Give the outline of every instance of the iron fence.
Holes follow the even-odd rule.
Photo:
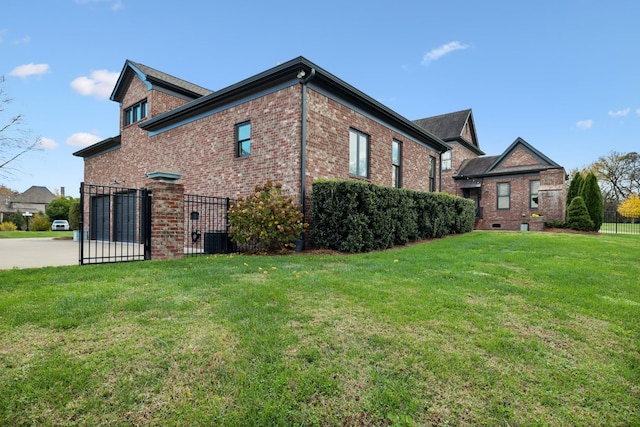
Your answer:
[[[150,223],[151,215],[150,194],[148,190],[98,185],[93,185],[82,183],[80,189],[80,218],[77,239],[79,243],[79,261],[80,265],[103,263],[143,260],[151,259],[151,242]]]
[[[601,233],[633,234],[637,234],[640,235],[640,219],[627,218],[621,215],[615,210],[608,210],[604,212],[604,220],[600,230]]]
[[[185,194],[184,198],[185,238],[185,255],[195,255],[237,252],[237,249],[229,237],[228,213],[230,205],[234,200],[227,198],[204,196]]]

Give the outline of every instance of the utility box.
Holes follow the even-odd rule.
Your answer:
[[[228,232],[204,232],[204,252],[208,254],[222,254],[231,253],[233,248],[233,244],[230,240]]]

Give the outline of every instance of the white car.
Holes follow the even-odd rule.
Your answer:
[[[67,220],[55,220],[52,222],[51,229],[53,231],[68,231],[69,229],[69,224]]]

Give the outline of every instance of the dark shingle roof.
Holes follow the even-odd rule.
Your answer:
[[[487,170],[500,156],[486,156],[482,157],[467,159],[462,163],[458,172],[456,175],[459,177],[476,176],[485,174]]]
[[[460,137],[467,119],[471,113],[471,109],[467,109],[456,112],[420,119],[413,121],[417,124],[443,140],[456,138]]]
[[[519,136],[501,155],[495,156],[486,156],[464,160],[454,179],[464,179],[472,177],[483,177],[507,175],[536,172],[548,169],[563,168],[529,144]],[[534,164],[505,166],[505,163],[517,149],[522,148],[538,162]]]
[[[110,99],[121,103],[129,83],[135,74],[152,87],[161,88],[182,96],[188,99],[196,99],[213,93],[213,91],[173,76],[142,64],[127,59],[119,78],[114,88]]]
[[[275,87],[303,82],[310,83],[315,88],[321,88],[348,100],[356,109],[360,109],[385,122],[390,123],[401,131],[440,152],[446,151],[450,149],[442,140],[424,128],[409,120],[325,70],[303,57],[298,57],[227,87],[202,97],[193,100],[181,106],[144,121],[140,124],[140,128],[152,132],[158,132],[180,125],[217,109],[251,95],[257,94]],[[301,74],[306,78],[297,77]]]

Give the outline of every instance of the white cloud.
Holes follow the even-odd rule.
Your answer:
[[[589,129],[593,127],[594,121],[592,120],[581,120],[576,123],[576,126],[580,129]]]
[[[30,42],[30,36],[25,36],[20,39],[16,39],[11,42],[14,45],[28,45]]]
[[[38,141],[37,145],[39,148],[46,149],[54,149],[58,147],[58,144],[52,139],[44,137],[40,137]]]
[[[640,117],[640,108],[636,110],[637,115],[639,115]]]
[[[93,71],[89,77],[84,76],[76,78],[71,82],[71,86],[74,90],[82,95],[89,96],[94,96],[101,99],[108,99],[118,79],[119,73],[106,70],[96,70],[98,71]]]
[[[627,108],[623,110],[614,111],[610,111],[609,110],[608,115],[613,118],[620,117],[625,117],[629,114],[631,110],[630,108]]]
[[[466,49],[470,47],[469,45],[462,44],[458,41],[453,41],[433,49],[425,54],[422,61],[422,64],[425,65],[440,58],[445,55],[457,50],[462,50]]]
[[[100,3],[109,3],[111,4],[111,8],[113,11],[117,11],[123,8],[123,4],[122,0],[76,0],[74,1],[78,4]]]
[[[66,144],[71,146],[78,147],[86,147],[102,140],[102,138],[98,136],[88,133],[80,132],[72,135],[66,140]]]
[[[31,76],[40,76],[50,71],[49,64],[37,64],[31,63],[29,64],[21,65],[13,69],[9,74],[9,75],[25,79]]]

